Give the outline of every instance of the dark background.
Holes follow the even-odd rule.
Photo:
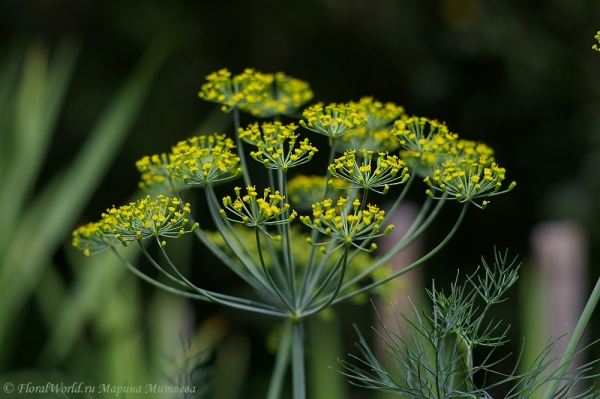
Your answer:
[[[530,256],[529,235],[533,225],[543,220],[570,218],[580,221],[589,235],[590,257],[589,289],[598,277],[600,229],[600,54],[591,50],[596,32],[600,29],[600,2],[592,0],[473,0],[415,1],[381,0],[225,1],[1,0],[0,5],[0,52],[12,45],[38,39],[51,46],[69,36],[82,43],[71,87],[44,172],[48,177],[69,163],[104,103],[153,40],[166,40],[173,49],[156,81],[149,98],[124,147],[80,221],[96,220],[105,207],[123,202],[133,191],[139,177],[133,163],[142,156],[167,150],[175,142],[186,138],[206,116],[213,115],[214,105],[198,100],[197,93],[207,73],[226,67],[235,74],[250,66],[264,72],[282,71],[311,83],[316,100],[327,102],[356,100],[366,95],[405,106],[406,112],[443,121],[463,138],[485,142],[495,149],[497,161],[507,169],[507,180],[519,184],[511,194],[494,198],[487,210],[471,209],[456,238],[427,266],[428,276],[453,276],[457,268],[473,269],[481,256],[491,257],[494,244],[526,259]],[[450,207],[427,236],[431,247],[452,227],[459,206]],[[200,318],[218,309],[197,307]],[[504,311],[512,324],[518,324],[509,308]],[[218,273],[210,272],[217,285]],[[26,336],[19,345],[28,346]]]

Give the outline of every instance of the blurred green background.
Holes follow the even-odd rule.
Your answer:
[[[199,303],[191,303],[157,292],[128,274],[111,256],[87,259],[70,249],[70,231],[80,224],[96,220],[108,206],[121,204],[134,197],[139,175],[133,163],[143,156],[168,150],[171,145],[196,133],[231,132],[230,118],[196,97],[206,74],[225,67],[236,73],[249,66],[264,72],[282,71],[311,83],[316,100],[327,102],[356,100],[366,95],[403,105],[409,113],[441,120],[462,137],[485,142],[496,150],[498,162],[507,169],[507,179],[519,183],[511,194],[495,198],[485,212],[472,208],[455,239],[427,265],[427,277],[453,277],[457,269],[474,270],[481,255],[491,257],[494,244],[528,260],[531,227],[543,220],[569,218],[581,221],[590,237],[590,287],[600,272],[600,54],[591,50],[596,31],[600,30],[600,2],[593,0],[418,0],[190,1],[130,0],[0,0],[0,147],[0,223],[0,375],[2,379],[39,380],[108,381],[156,381],[155,369],[166,363],[162,354],[180,351],[179,336],[194,336],[197,347],[220,342],[214,361],[214,380],[237,374],[239,379],[214,390],[211,397],[260,398],[268,381],[272,360],[265,337],[274,329],[274,321]],[[177,243],[182,264],[192,258],[190,272],[203,287],[243,294],[244,286],[189,241]],[[354,321],[365,331],[372,322],[368,307],[340,306],[335,323],[328,326],[340,350],[322,361],[329,366],[351,349]],[[513,351],[518,349],[522,332],[514,308],[519,305],[517,292],[499,316],[512,325]],[[458,206],[450,208],[427,235],[430,246],[443,238],[455,220]],[[324,170],[324,159],[315,157],[314,173]],[[334,381],[345,383],[334,372],[322,371]],[[352,397],[367,397],[365,392],[351,390]],[[325,143],[314,136],[310,139],[322,148]],[[590,334],[598,338],[599,322]],[[590,357],[600,357],[597,347]]]

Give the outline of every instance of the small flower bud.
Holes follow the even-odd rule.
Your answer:
[[[391,224],[387,226],[384,231],[384,235],[387,235],[391,233],[394,228],[394,225]]]

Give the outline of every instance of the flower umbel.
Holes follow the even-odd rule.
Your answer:
[[[457,135],[450,132],[445,124],[437,121],[422,117],[413,116],[409,118],[397,120],[394,124],[394,128],[392,132],[398,139],[402,147],[412,152],[414,157],[423,154],[441,153],[447,151],[451,144],[457,139]]]
[[[255,187],[247,186],[247,195],[241,196],[241,191],[239,187],[235,187],[236,198],[233,202],[231,197],[227,196],[223,198],[223,207],[235,215],[240,219],[229,218],[223,208],[220,211],[221,216],[230,221],[243,224],[252,227],[261,227],[267,225],[288,224],[297,217],[295,211],[288,217],[284,219],[280,218],[289,210],[289,204],[284,201],[285,197],[277,191],[271,195],[271,188],[266,188],[263,193],[263,197],[259,199]]]
[[[372,97],[362,97],[358,103],[354,102],[349,103],[354,109],[364,112],[367,116],[366,128],[371,131],[384,129],[393,121],[401,117],[404,113],[404,108],[393,103],[389,102],[384,104],[381,102],[376,100]]]
[[[234,148],[233,141],[223,135],[214,134],[210,136],[200,136],[191,138],[186,141],[182,141],[172,148],[172,152],[169,157],[171,163],[166,167],[172,176],[179,177],[187,184],[199,184],[205,186],[212,183],[221,182],[233,179],[241,174],[241,170],[238,166],[240,158],[229,150]]]
[[[385,215],[385,211],[381,210],[375,205],[369,205],[363,210],[360,209],[360,202],[357,198],[351,205],[347,207],[349,198],[340,197],[337,201],[334,207],[333,202],[330,198],[312,205],[314,220],[307,216],[300,216],[300,220],[306,225],[328,236],[344,245],[352,245],[359,249],[364,250],[355,241],[369,238],[373,238],[388,234],[393,230],[393,225],[387,226],[383,233],[379,233],[380,226],[384,219]],[[371,246],[372,250],[376,249],[376,246]]]
[[[113,245],[115,241],[115,237],[107,224],[100,222],[91,222],[78,228],[72,232],[72,245],[76,248],[82,251],[85,256],[88,256],[102,252]]]
[[[365,149],[377,151],[394,151],[400,146],[399,142],[390,129],[370,130],[366,128],[362,128],[342,136],[336,143],[336,151],[341,152],[353,149]]]
[[[302,113],[306,121],[302,120],[299,123],[305,128],[314,132],[325,135],[331,138],[336,138],[361,128],[367,124],[367,115],[349,104],[340,104],[332,103],[324,107],[322,103],[319,103],[310,107]]]
[[[186,188],[185,182],[182,178],[174,176],[166,169],[169,163],[167,154],[162,153],[149,156],[145,156],[136,162],[136,166],[141,175],[141,180],[138,185],[141,189],[148,190],[156,189],[168,192],[178,192]]]
[[[252,101],[240,106],[241,110],[248,112],[257,117],[267,117],[295,112],[301,106],[312,99],[314,95],[308,83],[303,81],[286,75],[282,72],[275,73],[271,87],[266,87],[265,97],[259,101]]]
[[[187,232],[184,228],[188,221],[187,217],[190,212],[189,204],[185,204],[180,211],[181,200],[177,198],[169,198],[159,194],[156,200],[152,201],[149,195],[145,198],[117,208],[114,207],[102,215],[102,222],[108,226],[114,235],[122,244],[126,246],[135,241],[153,237],[167,237],[176,238],[188,232],[193,232],[198,226],[197,222]]]
[[[372,190],[382,194],[386,194],[390,185],[395,185],[405,183],[410,176],[408,170],[403,161],[394,155],[390,155],[386,152],[377,152],[376,165],[372,164],[374,153],[373,151],[364,149],[358,152],[362,156],[357,160],[355,149],[346,151],[342,157],[338,158],[329,167],[329,171],[331,175],[355,185],[354,189],[360,187],[366,190]],[[377,188],[383,188],[382,192]]]
[[[310,144],[307,138],[298,143],[298,147],[296,148],[296,141],[299,136],[293,132],[299,127],[293,124],[285,126],[280,122],[265,123],[259,128],[258,123],[251,125],[246,129],[240,129],[239,133],[239,137],[245,141],[258,147],[258,150],[251,152],[251,156],[256,160],[263,163],[266,168],[271,169],[280,169],[286,172],[291,167],[298,166],[311,160],[317,149]]]
[[[222,111],[228,112],[237,107],[259,102],[263,100],[267,97],[267,89],[273,81],[273,75],[267,74],[263,74],[252,69],[248,68],[241,74],[231,77],[231,73],[226,69],[222,69],[207,76],[206,78],[208,82],[203,85],[199,93],[199,97],[205,100],[222,104]]]
[[[437,169],[431,178],[426,177],[425,182],[434,190],[445,193],[455,198],[459,203],[470,202],[481,208],[485,208],[489,201],[483,201],[481,205],[477,204],[474,200],[504,193],[510,191],[517,185],[513,181],[505,191],[499,191],[505,176],[505,169],[500,167],[494,162],[488,164],[469,161],[457,163],[452,161],[448,161],[443,164],[442,169]],[[432,198],[436,198],[431,190],[427,190],[427,194]]]
[[[325,196],[325,190],[327,186],[327,180],[325,176],[319,176],[315,175],[311,176],[302,175],[298,175],[288,181],[288,194],[291,202],[296,209],[309,210],[314,203],[322,200]],[[349,188],[349,183],[343,180],[337,178],[329,179],[334,183],[329,185],[328,193],[334,197],[338,197],[342,195],[342,189]]]

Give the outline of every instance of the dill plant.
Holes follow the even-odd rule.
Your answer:
[[[492,267],[482,257],[482,266],[461,284],[457,276],[448,293],[433,284],[433,288],[427,292],[432,304],[432,312],[420,314],[415,307],[411,318],[393,308],[397,323],[394,329],[386,327],[380,317],[383,333],[379,333],[387,353],[393,359],[394,371],[379,361],[358,329],[360,356],[350,355],[358,365],[345,361],[339,361],[345,370],[338,371],[349,377],[353,384],[366,388],[379,390],[411,398],[428,399],[453,398],[493,398],[490,392],[500,387],[506,392],[504,399],[524,399],[540,394],[545,387],[544,398],[562,399],[571,398],[599,398],[600,394],[589,387],[576,394],[574,388],[579,381],[598,377],[588,373],[598,359],[577,367],[571,367],[573,359],[580,352],[575,352],[571,343],[564,355],[556,355],[557,342],[562,336],[548,340],[545,347],[528,370],[522,373],[516,371],[522,356],[517,357],[516,364],[509,374],[496,371],[496,367],[510,356],[494,359],[495,350],[507,343],[508,328],[500,329],[501,322],[488,317],[491,307],[504,301],[506,292],[517,280],[518,265],[515,260],[509,261],[507,253],[496,252]],[[474,359],[475,348],[482,354],[478,363]],[[580,336],[576,331],[571,342],[579,343]],[[583,321],[587,324],[584,311]]]
[[[202,99],[220,104],[222,111],[233,113],[234,135],[216,134],[193,137],[175,144],[170,152],[143,157],[136,165],[141,174],[141,187],[155,194],[123,206],[108,209],[99,220],[80,227],[73,232],[73,244],[88,256],[110,248],[120,245],[138,244],[146,258],[162,277],[162,281],[144,273],[122,258],[127,268],[147,282],[174,294],[288,320],[279,347],[267,399],[279,398],[286,367],[291,363],[293,399],[306,398],[304,358],[304,319],[324,311],[334,304],[357,297],[418,266],[438,252],[455,234],[469,207],[486,208],[489,198],[513,190],[515,183],[504,186],[505,170],[496,164],[492,149],[484,144],[461,139],[443,123],[427,118],[407,115],[403,107],[366,97],[356,102],[324,104],[318,103],[303,109],[299,122],[283,123],[281,118],[292,119],[313,96],[309,84],[281,73],[264,74],[249,68],[237,76],[224,69],[208,75],[198,95]],[[254,299],[227,295],[200,287],[183,275],[168,255],[167,240],[191,233],[219,259],[256,292]],[[458,203],[462,211],[446,237],[420,259],[400,271],[391,271],[385,264],[424,232],[449,201]],[[424,180],[423,204],[417,218],[404,236],[390,251],[375,258],[369,255],[377,249],[376,239],[391,232],[390,215],[403,201],[416,180]],[[328,137],[329,159],[321,177],[299,175],[296,168],[312,160],[318,149],[301,136],[300,128]],[[185,199],[189,189],[202,189],[206,197],[208,212],[195,213]],[[268,187],[256,187],[246,165],[251,159],[264,165]],[[391,186],[400,186],[400,192],[390,210],[384,211],[375,202],[388,193]],[[236,180],[242,180],[242,187],[234,186],[231,194],[218,199],[213,186]],[[240,112],[246,112],[255,117],[272,119],[240,127]],[[162,259],[153,259],[142,240],[153,240]],[[211,219],[218,232],[205,231],[206,216]]]

